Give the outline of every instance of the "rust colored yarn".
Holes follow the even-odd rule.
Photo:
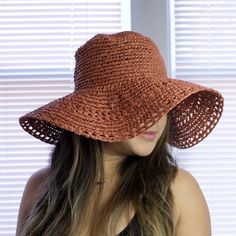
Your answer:
[[[177,79],[168,78],[163,59],[158,48],[151,39],[136,32],[125,31],[113,34],[97,34],[77,50],[75,55],[76,63],[74,75],[75,90],[66,96],[55,100],[19,118],[20,125],[31,135],[47,143],[56,144],[64,130],[68,130],[80,135],[107,142],[116,142],[135,137],[153,125],[165,114],[171,113],[172,125],[170,133],[170,144],[179,148],[188,148],[202,141],[213,129],[218,122],[223,111],[224,99],[218,91],[193,83]]]

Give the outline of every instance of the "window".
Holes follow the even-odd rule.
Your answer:
[[[47,165],[49,153],[52,146],[41,142],[24,132],[18,123],[18,117],[48,102],[71,92],[73,89],[74,52],[79,46],[97,33],[110,33],[125,30],[130,30],[130,4],[128,0],[42,0],[35,1],[25,0],[20,1],[14,0],[0,1],[0,101],[0,235],[8,236],[15,235],[15,230],[20,200],[26,181],[33,172]]]
[[[210,210],[212,221],[212,235],[217,236],[228,236],[236,235],[236,159],[236,117],[236,40],[236,2],[231,0],[206,0],[202,1],[178,0],[171,0],[169,5],[171,14],[171,53],[172,77],[186,80],[214,88],[220,91],[223,95],[225,99],[225,105],[223,114],[219,123],[209,136],[195,147],[185,150],[176,150],[177,157],[180,164],[194,175],[198,181],[205,195]]]

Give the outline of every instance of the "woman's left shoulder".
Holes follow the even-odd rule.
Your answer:
[[[176,227],[176,236],[190,236],[188,235],[195,236],[211,236],[211,226],[210,215],[206,200],[200,187],[196,179],[187,171],[179,167],[177,174],[171,186],[174,198],[175,217]]]

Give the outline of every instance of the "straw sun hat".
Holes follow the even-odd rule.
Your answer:
[[[75,64],[74,78],[75,88],[73,92],[63,97],[57,99],[19,118],[20,124],[25,131],[37,138],[47,143],[56,144],[64,130],[68,130],[80,135],[107,142],[116,142],[135,137],[154,125],[163,115],[169,113],[172,121],[170,133],[170,144],[178,148],[188,148],[202,141],[213,129],[222,115],[224,100],[221,94],[216,90],[193,83],[177,79],[168,78],[163,60],[158,48],[151,39],[139,33],[130,31],[125,31],[112,34],[97,34],[78,49],[75,54],[76,66]]]

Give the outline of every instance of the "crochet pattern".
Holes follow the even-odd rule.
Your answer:
[[[223,112],[224,99],[218,91],[197,84],[177,79],[168,78],[163,59],[158,48],[151,39],[136,32],[125,31],[113,34],[97,34],[78,49],[75,55],[76,62],[74,76],[75,90],[66,96],[55,100],[21,117],[19,121],[23,129],[35,137],[47,143],[56,144],[64,130],[68,130],[80,135],[107,142],[117,142],[132,138],[140,134],[156,123],[164,115],[170,112],[172,123],[170,134],[170,144],[179,148],[188,148],[202,141],[213,129],[218,122]]]

